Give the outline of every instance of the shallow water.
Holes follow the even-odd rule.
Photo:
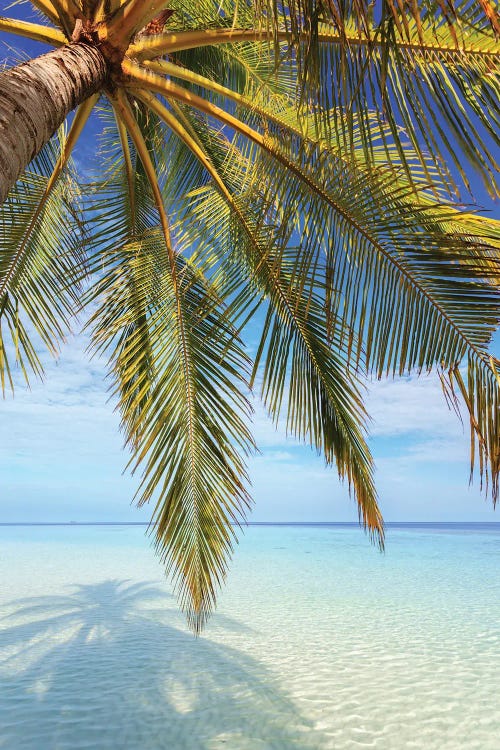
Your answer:
[[[0,527],[0,749],[5,750],[116,750],[280,749],[307,750],[361,748],[448,750],[498,750],[500,733],[500,633],[500,527],[438,528],[389,528],[386,555],[378,554],[358,529],[321,526],[249,527],[239,547],[217,611],[202,638],[196,639],[188,632],[142,527],[110,526]]]

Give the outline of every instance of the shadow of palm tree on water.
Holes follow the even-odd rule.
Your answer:
[[[286,750],[315,750],[323,745],[321,737],[300,714],[267,670],[257,661],[236,649],[203,638],[195,639],[190,633],[168,622],[177,617],[161,588],[147,583],[129,584],[125,581],[106,581],[91,585],[80,585],[68,596],[44,596],[10,602],[11,613],[0,621],[0,749],[5,750],[112,750],[207,749],[256,750],[260,748]],[[219,618],[224,629],[242,627],[226,618]]]

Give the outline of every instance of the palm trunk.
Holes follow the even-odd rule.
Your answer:
[[[83,101],[103,87],[108,73],[107,63],[98,48],[84,43],[74,43],[48,53],[0,74],[0,204],[4,201],[11,187],[29,163],[48,141],[70,112]]]

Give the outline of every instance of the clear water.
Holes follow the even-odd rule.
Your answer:
[[[331,527],[250,527],[240,544],[218,610],[202,638],[196,640],[186,629],[142,527],[0,527],[0,749],[5,750],[164,750],[230,749],[335,750],[375,747],[384,749],[497,750],[500,746],[500,527],[389,529],[386,555],[379,555],[358,529]]]

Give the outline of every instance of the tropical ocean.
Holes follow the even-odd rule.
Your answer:
[[[497,750],[500,746],[500,524],[388,526],[386,554],[379,554],[359,529],[341,525],[249,526],[237,550],[217,611],[200,639],[194,638],[187,629],[142,526],[98,525],[0,526],[0,749],[5,750],[216,750],[314,750],[367,748],[441,750]]]

